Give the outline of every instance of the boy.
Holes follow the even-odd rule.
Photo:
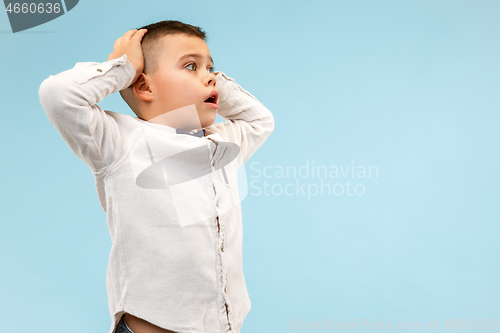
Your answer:
[[[113,51],[105,63],[77,63],[74,68],[47,79],[39,86],[40,101],[49,119],[75,154],[90,167],[95,177],[99,201],[106,214],[112,243],[106,281],[112,325],[109,332],[125,333],[194,333],[239,332],[250,307],[242,266],[242,235],[241,210],[237,182],[237,171],[263,143],[274,129],[274,119],[269,110],[222,72],[213,72],[213,62],[201,28],[175,21],[162,21],[137,30],[127,32],[115,42]],[[138,117],[103,110],[96,103],[118,91]],[[217,112],[226,122],[214,124]]]

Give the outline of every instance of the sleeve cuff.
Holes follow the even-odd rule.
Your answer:
[[[219,105],[218,114],[223,117],[229,117],[242,111],[239,109],[241,105],[247,103],[247,105],[262,105],[262,103],[255,97],[236,83],[235,80],[229,77],[222,72],[219,72],[216,77],[216,83],[218,87],[218,91],[219,95],[218,102]]]
[[[94,78],[102,76],[109,72],[114,67],[121,67],[124,69],[116,72],[117,80],[121,90],[129,87],[135,75],[135,70],[132,64],[127,59],[127,55],[125,54],[118,58],[106,61],[101,63],[95,62],[90,62],[78,63],[75,65],[75,69],[80,69],[79,74],[74,76],[74,81],[79,84],[85,83]]]
[[[219,104],[224,103],[227,99],[229,95],[231,82],[235,83],[234,79],[231,78],[227,76],[222,72],[219,72],[216,77],[216,83],[218,87],[218,102]]]

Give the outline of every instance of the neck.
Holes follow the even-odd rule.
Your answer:
[[[194,104],[172,110],[159,114],[153,112],[153,116],[142,116],[138,118],[150,122],[164,125],[175,128],[179,128],[183,129],[187,131],[191,131],[196,129],[199,130],[202,128],[198,115],[197,110]]]

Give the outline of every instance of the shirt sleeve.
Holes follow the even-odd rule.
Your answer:
[[[264,142],[274,130],[274,119],[272,113],[260,102],[252,95],[241,87],[231,78],[227,76],[221,71],[216,77],[219,95],[218,102],[219,108],[217,114],[226,122],[213,125],[218,131],[222,133],[224,138],[240,147],[240,152],[238,156],[238,167],[242,166],[256,151]]]
[[[101,63],[95,62],[85,62],[77,63],[73,68],[46,79],[42,83],[39,89],[40,102],[48,117],[50,122],[57,130],[73,152],[89,166],[93,172],[97,172],[113,164],[125,153],[118,126],[114,118],[109,115],[100,107],[96,104],[111,94],[119,91],[129,86],[135,75],[135,70],[132,64],[127,60],[127,55]]]

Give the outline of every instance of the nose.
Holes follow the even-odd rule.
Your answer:
[[[204,79],[206,87],[207,86],[214,85],[215,87],[216,82],[216,78],[214,73],[208,72],[206,73],[208,74]]]

